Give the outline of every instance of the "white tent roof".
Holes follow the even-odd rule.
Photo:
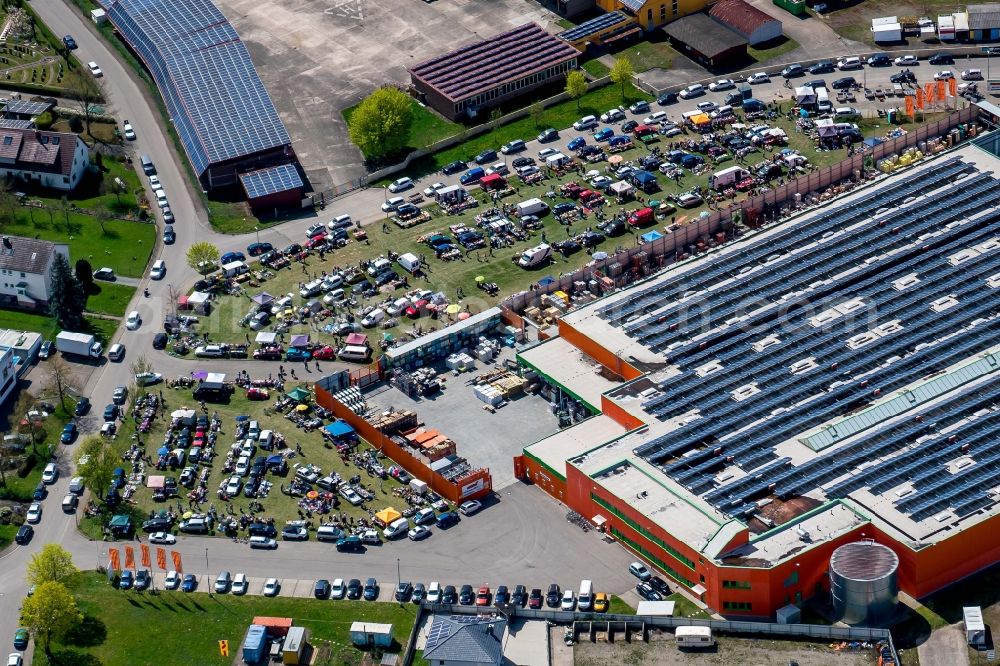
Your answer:
[[[277,337],[277,334],[273,332],[266,332],[262,331],[257,333],[255,338],[255,342],[261,344],[267,344],[274,343]]]
[[[202,386],[210,387],[220,387],[224,384],[226,375],[223,373],[208,373],[208,374]]]
[[[625,181],[620,181],[615,183],[610,186],[610,190],[615,194],[624,194],[630,192],[634,189],[632,185]]]
[[[194,291],[188,298],[188,303],[196,305],[204,303],[208,301],[210,297],[209,293],[198,291]]]

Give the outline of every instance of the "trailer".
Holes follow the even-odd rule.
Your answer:
[[[72,355],[90,358],[99,358],[103,352],[103,346],[96,340],[95,335],[63,331],[56,335],[56,349],[66,355]]]

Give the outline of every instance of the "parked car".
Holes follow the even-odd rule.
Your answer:
[[[937,53],[929,58],[928,63],[932,65],[954,65],[955,63],[954,57],[948,53]]]
[[[149,535],[149,543],[154,544],[174,545],[177,540],[174,535],[166,532],[156,532]]]
[[[343,578],[337,578],[332,583],[329,595],[331,599],[339,600],[344,598],[347,593],[347,587]]]
[[[264,596],[271,597],[277,596],[280,590],[280,583],[277,578],[271,577],[266,580],[262,590]]]
[[[473,605],[475,597],[473,587],[468,584],[464,584],[460,589],[458,602],[462,605]]]
[[[413,593],[413,585],[408,581],[400,581],[394,591],[394,597],[396,601],[405,602],[409,600]]]
[[[24,524],[18,530],[15,536],[15,541],[17,544],[24,545],[30,541],[33,535],[33,529],[30,525]]]
[[[53,343],[48,340],[44,340],[40,348],[38,355],[40,359],[48,359],[51,355],[55,348]]]
[[[378,599],[379,593],[379,587],[375,578],[367,578],[364,586],[363,595],[365,600],[370,601],[374,601]]]
[[[415,185],[410,177],[402,177],[393,181],[389,186],[389,191],[395,193],[401,192],[411,188]]]
[[[917,57],[913,55],[904,55],[896,57],[893,61],[894,65],[899,66],[903,66],[907,67],[919,65],[919,61]]]
[[[636,577],[641,581],[648,581],[652,576],[651,572],[648,569],[643,563],[637,561],[629,564],[629,573]]]
[[[786,66],[781,72],[781,77],[788,79],[804,75],[806,70],[801,64],[796,63]]]
[[[629,110],[632,114],[637,115],[647,113],[651,110],[648,101],[638,101],[629,106]]]
[[[250,256],[253,257],[259,256],[271,251],[274,249],[272,244],[268,242],[256,242],[251,244],[247,247],[247,251]]]
[[[735,83],[733,80],[726,78],[717,80],[709,85],[709,91],[717,92],[735,88]]]
[[[417,541],[427,538],[431,535],[431,530],[425,526],[419,525],[408,531],[407,535],[410,540]]]
[[[74,38],[70,35],[65,35],[62,39],[64,46],[69,50],[77,50],[78,46]]]
[[[657,105],[664,106],[678,102],[678,97],[677,93],[673,92],[666,92],[657,97]]]
[[[450,163],[449,163],[443,167],[442,172],[446,175],[451,175],[467,169],[467,163],[461,160],[456,160]]]
[[[477,500],[471,500],[465,502],[460,505],[459,509],[465,516],[470,516],[478,512],[482,508],[482,504]]]
[[[13,641],[14,648],[18,650],[23,650],[27,648],[30,638],[29,630],[25,628],[18,628],[15,633]]]
[[[659,601],[664,598],[647,583],[640,582],[636,586],[636,591],[641,598],[648,601]]]
[[[325,579],[318,579],[314,585],[314,597],[317,599],[325,599],[329,598],[331,591],[331,586],[329,581]]]
[[[751,84],[761,84],[766,83],[770,81],[769,75],[765,72],[757,72],[750,75],[746,80]]]
[[[75,423],[71,422],[65,425],[60,436],[60,441],[65,444],[70,444],[77,438],[77,427]]]
[[[476,163],[480,165],[488,163],[497,159],[497,150],[488,149],[483,151],[477,155],[474,159]]]
[[[91,61],[86,64],[91,73],[95,78],[103,77],[103,72],[95,61]]]
[[[132,141],[136,140],[136,134],[133,127],[126,118],[123,122],[123,133],[126,140]]]
[[[545,599],[547,606],[551,608],[557,608],[561,602],[562,593],[559,585],[553,582],[548,588]]]
[[[544,597],[540,588],[533,588],[530,593],[527,599],[527,604],[530,609],[542,609]]]
[[[538,135],[537,140],[540,143],[546,143],[558,140],[559,136],[558,131],[554,128],[548,128],[542,132]]]
[[[346,597],[350,600],[356,600],[361,598],[363,589],[360,579],[355,578],[348,581]]]
[[[483,585],[478,588],[475,600],[475,606],[489,606],[492,599],[491,591],[488,585]]]
[[[197,577],[193,574],[185,574],[182,581],[181,586],[181,591],[188,593],[195,591],[197,589],[198,581]]]

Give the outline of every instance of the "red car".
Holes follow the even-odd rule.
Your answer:
[[[476,596],[475,605],[478,606],[489,606],[491,602],[491,592],[488,585],[484,585],[479,588]]]
[[[420,299],[405,309],[407,316],[414,318],[418,318],[423,314],[428,303],[427,299]]]
[[[541,609],[543,604],[543,597],[544,599],[541,588],[535,588],[531,590],[528,600],[528,605],[530,609]]]
[[[251,388],[247,390],[247,398],[250,400],[266,400],[269,398],[269,394],[267,390],[258,388]]]
[[[312,358],[316,360],[332,360],[336,359],[337,351],[334,347],[326,346],[321,348],[317,349],[312,352]]]

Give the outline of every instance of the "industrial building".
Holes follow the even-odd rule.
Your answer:
[[[408,70],[414,87],[429,105],[449,119],[476,118],[484,111],[551,83],[561,81],[571,71],[577,68],[578,51],[534,23],[528,23],[488,39],[477,41],[413,66]]]
[[[515,460],[515,472],[581,514],[716,611],[731,616],[774,618],[813,596],[840,598],[836,605],[847,622],[880,623],[900,590],[920,598],[1000,560],[1000,511],[997,479],[1000,463],[1000,215],[1000,165],[989,134],[980,142],[950,151],[726,245],[685,260],[641,282],[562,314],[549,338],[519,353],[518,361],[558,393],[552,400],[594,413],[592,417],[529,446]]]
[[[704,13],[696,13],[671,23],[663,28],[668,40],[674,48],[711,69],[721,67],[747,58],[747,40],[735,31],[714,20]]]
[[[188,158],[203,187],[208,190],[238,185],[239,174],[257,169],[294,162],[295,158],[288,133],[258,75],[246,46],[230,23],[210,0],[100,0],[108,18],[146,66],[159,89]],[[285,185],[282,180],[265,181],[279,187]]]
[[[705,9],[709,4],[708,0],[538,0],[544,5],[554,12],[565,17],[574,17],[599,8],[607,13],[622,12],[629,16],[633,23],[648,31],[660,27],[673,20]]]

